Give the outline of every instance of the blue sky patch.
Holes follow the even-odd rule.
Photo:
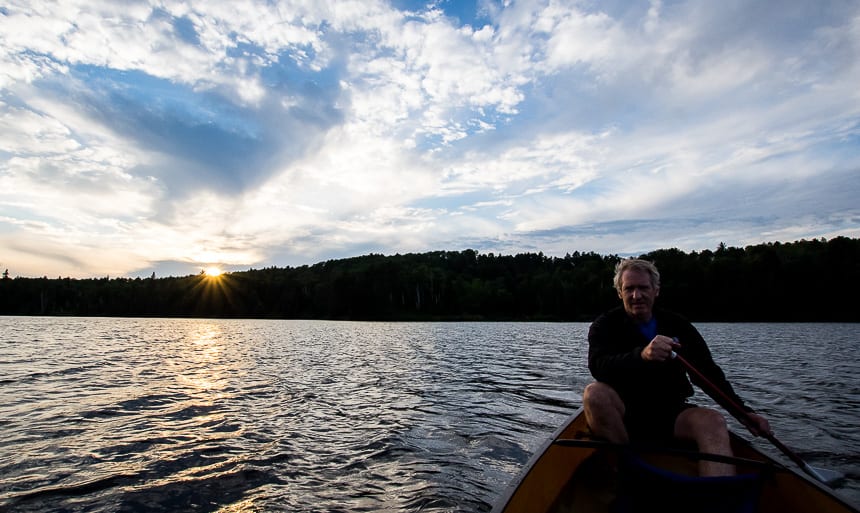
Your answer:
[[[15,32],[1,39],[0,179],[11,186],[0,191],[1,231],[0,258],[13,275],[115,276],[140,270],[192,271],[214,263],[230,269],[315,262],[373,251],[385,254],[472,248],[501,254],[536,250],[555,256],[575,251],[611,254],[675,247],[687,250],[860,234],[857,200],[860,195],[860,99],[857,95],[856,28],[860,4],[738,0],[732,3],[508,0],[393,0],[352,9],[347,4],[310,2],[293,8],[263,0],[249,0],[240,7],[210,3],[128,8],[93,0],[74,13],[39,0],[0,8],[0,19]],[[477,30],[489,24],[493,34],[460,30],[467,25]]]

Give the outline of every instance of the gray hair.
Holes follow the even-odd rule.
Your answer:
[[[620,261],[615,267],[615,273],[613,282],[616,289],[620,294],[622,287],[622,276],[625,271],[630,270],[645,272],[649,275],[652,287],[656,289],[660,287],[660,274],[655,265],[651,262],[646,260],[633,258],[629,258]]]

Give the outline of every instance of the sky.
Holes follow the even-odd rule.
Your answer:
[[[14,277],[184,276],[214,265],[227,270],[304,265],[373,253],[387,255],[473,249],[481,253],[560,256],[577,251],[629,256],[667,247],[690,251],[837,236],[860,237],[860,3],[855,1],[763,0],[624,1],[496,0],[181,1],[13,0],[0,4],[0,267]]]

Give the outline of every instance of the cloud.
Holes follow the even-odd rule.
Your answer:
[[[198,268],[211,263],[237,267],[300,264],[370,252],[388,253],[442,249],[561,254],[572,251],[637,252],[671,245],[691,249],[774,239],[860,233],[857,211],[860,114],[860,8],[849,3],[702,1],[597,4],[535,0],[458,2],[268,2],[245,0],[238,3],[176,2],[115,4],[107,2],[11,3],[0,10],[0,262],[14,274],[87,276]]]

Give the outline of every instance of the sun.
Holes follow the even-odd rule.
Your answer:
[[[216,266],[210,266],[203,269],[203,273],[208,277],[214,278],[221,276],[224,272],[222,269]]]

